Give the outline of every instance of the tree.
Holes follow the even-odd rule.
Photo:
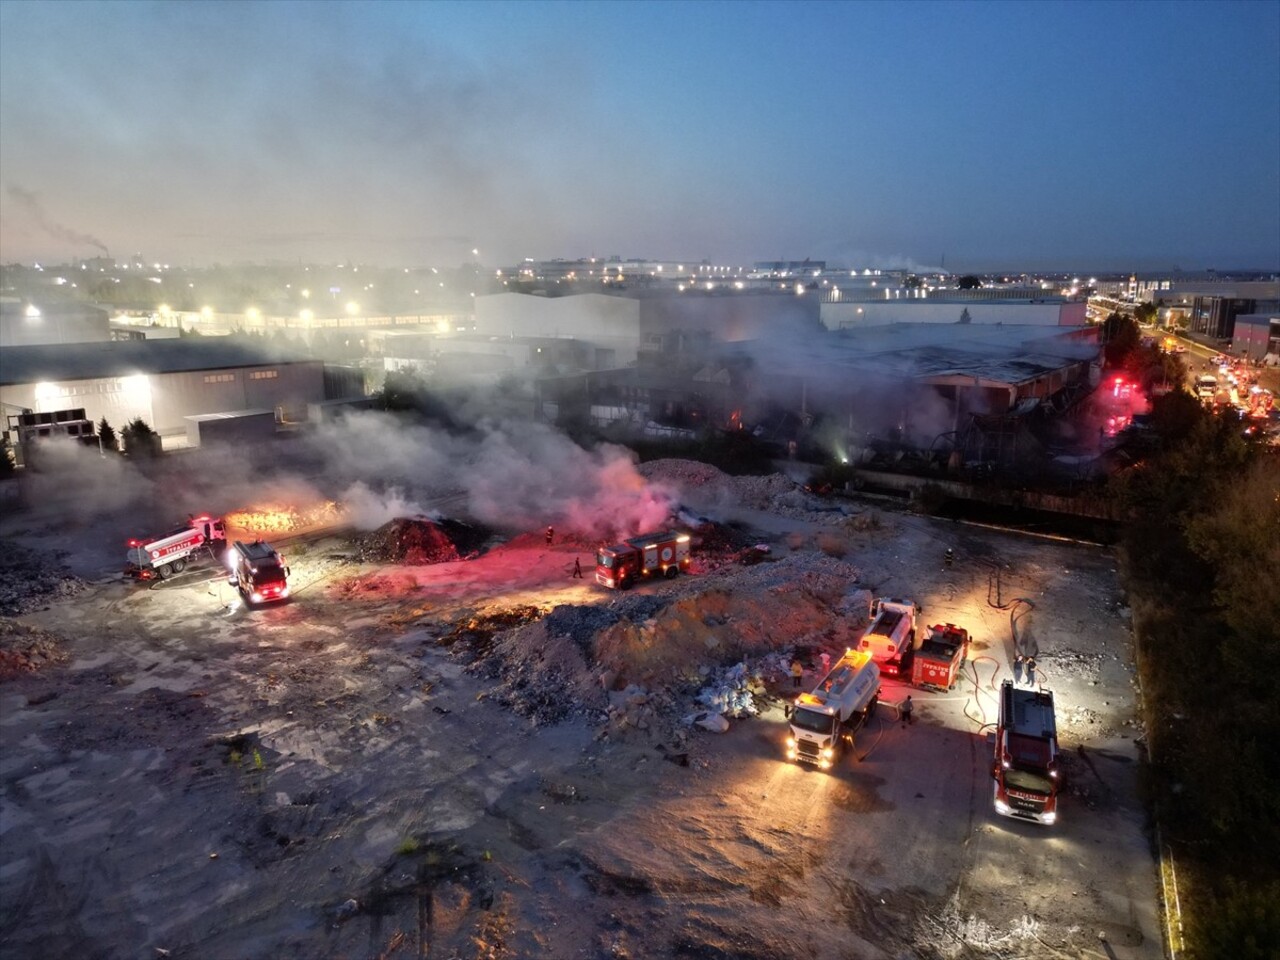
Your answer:
[[[1141,341],[1140,328],[1135,320],[1118,312],[1114,312],[1107,317],[1102,326],[1102,341],[1105,346],[1105,355],[1108,366],[1119,366],[1124,364],[1130,354],[1139,348]]]
[[[141,417],[133,419],[122,431],[123,447],[124,455],[132,459],[154,459],[160,455],[162,451],[161,438]]]
[[[104,452],[109,451],[115,453],[119,453],[119,442],[115,430],[110,424],[104,416],[100,421],[98,425],[98,434],[101,448]]]
[[[979,277],[972,275],[964,275],[957,280],[957,287],[964,290],[973,289],[978,289],[982,287],[982,283]]]
[[[15,465],[12,452],[9,443],[7,433],[0,433],[0,477],[6,477],[12,475],[15,470]]]
[[[1145,302],[1138,305],[1135,310],[1135,316],[1138,322],[1143,325],[1151,325],[1155,320],[1157,313],[1157,308],[1154,303]]]

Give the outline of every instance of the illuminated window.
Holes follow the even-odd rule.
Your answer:
[[[235,374],[210,374],[203,377],[205,383],[213,383],[234,382],[235,378]]]
[[[264,370],[260,371],[253,371],[249,373],[249,379],[255,380],[268,379],[273,379],[278,377],[278,371],[274,370]]]

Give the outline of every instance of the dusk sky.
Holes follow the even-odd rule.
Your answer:
[[[0,261],[135,254],[176,264],[278,260],[353,261],[412,266],[472,259],[498,267],[525,257],[610,256],[691,259],[727,264],[806,256],[854,265],[945,265],[950,269],[1280,269],[1280,3],[577,3],[0,3]]]

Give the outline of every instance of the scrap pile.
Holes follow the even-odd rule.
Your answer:
[[[0,553],[0,616],[19,616],[75,595],[84,588],[84,583],[68,571],[58,556],[42,554],[12,542],[6,542]]]
[[[412,565],[425,565],[455,561],[474,557],[489,539],[491,533],[485,528],[449,519],[435,519],[420,516],[409,518],[397,518],[365,536],[358,542],[357,555],[362,562],[393,563]]]
[[[0,620],[0,680],[6,680],[23,675],[33,673],[48,666],[64,663],[69,659],[56,636],[52,634],[9,620]]]

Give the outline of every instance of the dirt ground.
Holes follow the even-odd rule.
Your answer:
[[[151,587],[121,580],[116,547],[79,538],[46,517],[16,511],[0,522],[0,536],[42,550],[59,547],[88,586],[11,621],[59,639],[64,655],[0,682],[0,951],[20,957],[395,957],[970,958],[1162,958],[1156,870],[1137,787],[1141,755],[1127,620],[1110,551],[845,504],[875,521],[839,526],[834,508],[734,511],[715,505],[751,541],[769,545],[767,560],[750,567],[729,563],[621,595],[591,582],[591,546],[516,536],[470,560],[415,567],[359,563],[351,537],[335,530],[286,543],[295,595],[287,605],[246,610],[212,565]],[[459,634],[495,612],[525,609],[521,626],[561,604],[560,621],[639,622],[635,636],[678,646],[685,665],[723,665],[738,634],[783,652],[800,643],[816,681],[818,653],[843,637],[830,582],[849,569],[848,591],[915,598],[931,622],[956,621],[976,636],[972,672],[954,692],[930,693],[885,680],[880,712],[832,773],[786,763],[781,699],[719,734],[682,726],[692,687],[636,674],[628,691],[570,692],[583,708],[552,724],[513,707],[552,666],[553,636],[518,663],[523,633]],[[1010,674],[1014,610],[1021,644],[1037,653],[1041,684],[1055,692],[1069,787],[1060,822],[1051,829],[995,816],[989,774],[995,684]],[[830,601],[829,625],[786,640],[802,603],[784,587],[805,581],[804,611]],[[677,630],[663,612],[685,597],[688,609],[709,610],[713,591],[717,612]],[[608,706],[640,689],[640,724]],[[910,692],[916,705],[914,726],[896,723],[894,705]],[[487,669],[504,644],[514,667]],[[578,556],[588,577],[569,577]]]

